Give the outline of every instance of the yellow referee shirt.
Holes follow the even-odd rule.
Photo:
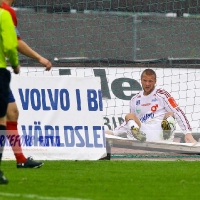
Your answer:
[[[6,63],[6,58],[4,57],[7,57],[12,67],[17,67],[19,63],[18,59],[18,55],[17,46],[18,45],[17,36],[15,31],[13,22],[11,16],[9,12],[1,8],[0,9],[0,68],[6,68],[7,64]]]

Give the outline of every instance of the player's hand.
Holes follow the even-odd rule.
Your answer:
[[[47,59],[43,57],[39,57],[41,58],[38,60],[40,64],[41,64],[47,68],[44,70],[49,71],[50,70],[52,66],[51,62]]]
[[[18,67],[13,67],[13,71],[15,74],[19,74],[20,70],[20,65],[16,66]]]
[[[114,131],[108,130],[107,131],[106,129],[105,134],[114,135],[113,132]]]
[[[193,138],[192,134],[188,133],[185,135],[185,142],[188,143],[196,143],[197,141]]]

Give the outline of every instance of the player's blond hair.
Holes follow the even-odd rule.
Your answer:
[[[149,69],[146,69],[142,72],[141,76],[141,80],[144,74],[149,75],[154,75],[155,79],[157,78],[156,73],[154,70],[147,68]]]

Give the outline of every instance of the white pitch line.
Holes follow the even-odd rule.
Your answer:
[[[0,192],[0,196],[9,197],[21,197],[21,198],[23,197],[29,199],[33,199],[48,200],[90,200],[88,199],[79,198],[65,197],[49,197],[41,196],[33,194],[18,194],[8,193],[4,193]]]

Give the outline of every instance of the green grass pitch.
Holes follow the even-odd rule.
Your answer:
[[[175,161],[134,161],[103,160],[99,161],[45,161],[44,166],[38,169],[17,169],[15,161],[2,161],[2,169],[9,180],[9,185],[0,185],[0,200],[22,200],[27,199],[54,200],[84,200],[88,199],[93,200],[107,200],[111,199],[116,200],[148,200],[165,199],[174,200],[181,199],[190,200],[200,199],[200,161],[183,161],[179,160]]]

